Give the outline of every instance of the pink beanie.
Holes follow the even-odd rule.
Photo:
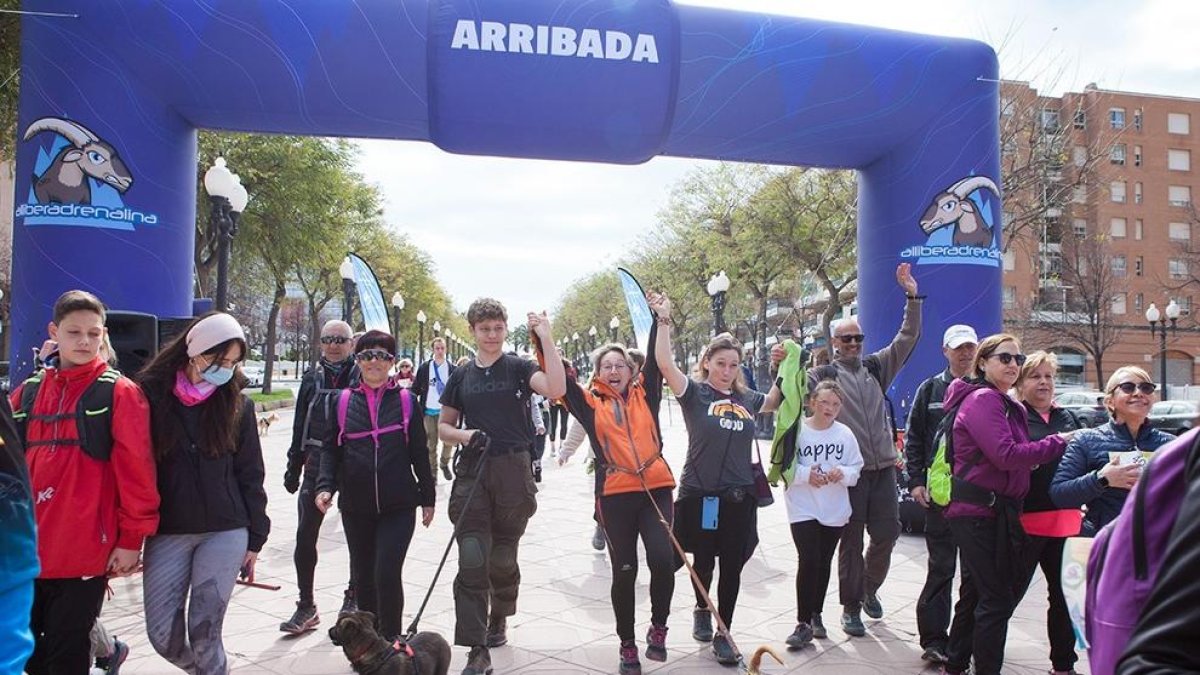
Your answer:
[[[189,357],[195,357],[228,340],[235,339],[245,340],[245,336],[241,326],[237,320],[229,314],[219,313],[209,316],[195,324],[186,335],[187,352]]]

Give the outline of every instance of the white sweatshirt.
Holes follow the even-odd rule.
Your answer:
[[[798,435],[795,478],[785,494],[789,523],[816,520],[823,525],[836,528],[844,525],[850,520],[851,510],[848,488],[857,484],[864,462],[856,438],[848,426],[836,421],[824,431],[811,428],[805,420]],[[828,474],[836,465],[845,474],[841,481],[816,488],[809,483],[810,475],[814,469]]]

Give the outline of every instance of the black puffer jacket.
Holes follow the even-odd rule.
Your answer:
[[[429,460],[422,413],[410,391],[390,385],[374,391],[365,385],[351,389],[346,414],[344,434],[339,434],[335,407],[335,423],[331,425],[321,456],[320,475],[317,482],[317,492],[339,492],[339,509],[348,513],[381,513],[420,506],[434,506],[435,488]],[[411,410],[406,433],[402,429],[402,395],[411,399]]]
[[[184,426],[175,447],[157,462],[157,484],[161,500],[158,534],[193,534],[224,531],[246,527],[249,532],[248,549],[259,552],[269,535],[270,523],[266,510],[267,499],[264,487],[265,472],[253,401],[243,395],[236,452],[213,458],[190,439],[202,439],[200,432],[202,403],[196,406],[185,406],[172,396],[169,400],[152,404],[152,415],[172,415]]]

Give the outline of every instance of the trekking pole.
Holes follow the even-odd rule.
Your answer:
[[[405,642],[409,641],[416,635],[421,617],[426,608],[446,562],[450,551],[457,537],[474,495],[483,476],[483,472],[486,466],[489,455],[485,448],[477,462],[475,476],[475,480],[469,491],[459,518],[455,524],[451,536],[446,545],[437,569],[418,611],[406,631],[405,636]]]

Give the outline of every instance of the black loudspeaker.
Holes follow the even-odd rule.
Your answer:
[[[177,336],[184,332],[190,324],[194,321],[195,317],[158,317],[158,348],[163,349]]]
[[[118,368],[123,374],[132,377],[156,355],[159,345],[159,328],[157,316],[145,313],[118,311],[108,311],[106,324],[111,342],[118,360]]]

